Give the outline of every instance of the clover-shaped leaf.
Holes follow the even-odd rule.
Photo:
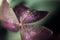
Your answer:
[[[22,40],[43,40],[49,38],[53,33],[51,30],[43,26],[39,26],[29,25],[25,25],[26,22],[27,24],[30,23],[35,22],[40,20],[46,16],[48,12],[46,11],[39,11],[33,10],[24,6],[20,5],[19,5],[14,8],[14,12],[13,10],[9,5],[7,1],[5,0],[3,0],[2,3],[2,5],[0,7],[0,22],[4,28],[5,28],[11,31],[16,32],[20,29],[21,33],[21,36]]]

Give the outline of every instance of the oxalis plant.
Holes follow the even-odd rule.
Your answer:
[[[3,27],[10,31],[15,32],[16,32],[20,29],[21,40],[46,40],[54,33],[52,31],[44,26],[34,25],[29,25],[29,23],[37,22],[38,21],[42,19],[48,15],[48,12],[46,11],[41,11],[33,10],[30,8],[26,7],[23,5],[18,5],[13,9],[12,9],[6,0],[2,0],[2,3],[0,7],[0,23],[1,23]]]

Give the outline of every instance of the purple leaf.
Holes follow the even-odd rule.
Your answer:
[[[14,8],[14,12],[15,12],[18,19],[20,21],[21,16],[22,18],[24,23],[30,23],[35,22],[40,20],[46,16],[47,16],[48,12],[46,11],[39,11],[33,10],[21,5],[19,5]]]
[[[15,14],[12,9],[11,7],[10,9],[10,7],[6,0],[2,0],[2,5],[0,7],[0,22],[4,28],[5,28],[12,31],[17,31],[18,29],[17,28],[19,27],[15,26],[19,24],[18,19],[17,19]]]
[[[21,29],[21,34],[22,40],[45,40],[49,38],[53,33],[51,30],[43,26],[35,26],[27,25],[29,26],[26,25],[22,31]]]

